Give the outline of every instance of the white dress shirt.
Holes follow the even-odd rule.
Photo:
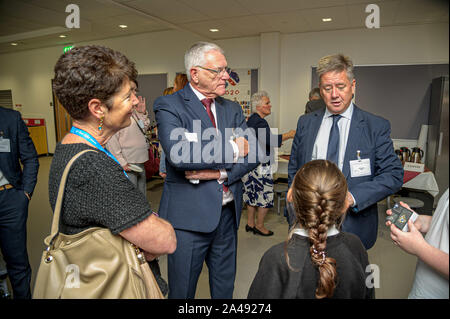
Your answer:
[[[294,233],[301,236],[308,237],[309,237],[309,231],[303,228],[299,227],[293,230],[293,234]],[[336,225],[331,225],[327,231],[327,237],[332,236],[339,234],[339,230],[337,229]]]
[[[333,122],[332,113],[325,109],[325,113],[323,117],[321,125],[319,129],[313,149],[312,156],[312,160],[321,159],[326,159],[328,146],[329,137]],[[338,168],[342,171],[348,137],[353,110],[353,101],[350,105],[346,111],[341,114],[342,118],[338,121],[339,133],[339,151]]]
[[[327,153],[329,137],[333,122],[332,114],[326,107],[325,112],[323,117],[322,122],[317,135],[312,154],[312,160],[321,159],[327,159]],[[339,149],[338,168],[342,171],[344,162],[345,154],[354,106],[352,101],[350,105],[341,115],[341,119],[338,121],[339,133]],[[352,207],[356,206],[356,201],[351,193],[354,203]]]
[[[0,186],[2,186],[8,184],[9,184],[9,182],[6,178],[1,170],[0,171]]]

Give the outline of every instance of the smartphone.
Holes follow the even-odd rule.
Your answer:
[[[407,224],[409,219],[411,219],[413,223],[417,218],[418,214],[404,207],[397,203],[396,203],[392,209],[391,208],[392,214],[392,215],[386,217],[386,221],[390,221],[398,228],[405,232],[409,231],[408,225]]]

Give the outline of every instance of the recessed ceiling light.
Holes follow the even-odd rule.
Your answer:
[[[213,28],[208,30],[211,32],[218,32],[219,30],[220,29]]]
[[[14,42],[10,44],[13,46],[17,46],[18,44],[19,43],[14,43]]]
[[[68,36],[61,34],[63,35],[59,35],[60,38],[66,38]]]
[[[322,18],[323,23],[324,22],[328,22],[332,21],[332,18]]]
[[[118,26],[121,28],[123,28],[123,29],[128,27],[129,26],[125,25],[122,24]]]

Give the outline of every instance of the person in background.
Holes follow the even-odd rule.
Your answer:
[[[309,93],[309,101],[318,100],[322,99],[320,93],[320,89],[317,87],[313,88]]]
[[[275,136],[271,132],[268,122],[264,118],[271,114],[271,104],[269,96],[266,91],[260,91],[253,94],[251,100],[251,107],[254,112],[249,118],[247,122],[247,126],[255,130],[255,134],[257,138],[262,139],[260,134],[264,134],[265,145],[262,145],[264,152],[268,158],[267,162],[261,164],[242,178],[244,186],[244,201],[247,205],[247,224],[245,228],[247,232],[249,231],[262,236],[272,236],[273,232],[265,228],[264,223],[265,216],[273,205],[274,194],[273,187],[274,183],[271,162],[274,162],[274,148],[281,146],[283,141],[293,138],[295,134],[295,130],[290,130],[289,132]],[[271,141],[276,141],[276,145],[271,145]]]
[[[76,47],[59,58],[55,66],[55,77],[53,81],[53,89],[56,95],[73,120],[73,126],[70,131],[56,147],[50,169],[49,178],[49,201],[54,211],[60,181],[64,170],[69,160],[76,154],[84,150],[95,150],[82,155],[74,162],[67,180],[61,212],[60,231],[65,234],[77,234],[91,227],[101,227],[109,229],[113,235],[121,236],[143,250],[147,260],[152,260],[160,255],[173,253],[176,249],[177,241],[172,225],[152,212],[150,205],[143,193],[127,178],[127,174],[116,158],[105,147],[110,138],[119,131],[129,126],[133,120],[133,111],[140,102],[134,93],[137,74],[134,63],[130,61],[121,53],[105,47],[94,45]],[[104,272],[104,270],[92,267],[93,271]]]
[[[309,94],[309,100],[306,104],[305,109],[305,114],[313,112],[317,110],[324,109],[325,109],[326,106],[320,94],[320,89],[317,87],[311,90]]]
[[[107,143],[107,149],[114,155],[128,175],[128,178],[147,198],[146,175],[144,164],[149,158],[148,152],[149,144],[146,138],[145,132],[147,131],[150,125],[150,122],[146,108],[145,97],[137,96],[139,103],[138,103],[132,113],[130,126],[122,129],[112,136]],[[132,82],[132,88],[136,95],[137,83]]]
[[[242,176],[257,166],[257,162],[249,163],[247,155],[249,151],[248,141],[243,135],[229,136],[232,129],[246,130],[247,126],[240,105],[221,97],[225,92],[225,85],[229,77],[226,58],[222,49],[213,43],[200,42],[193,45],[185,54],[185,65],[190,84],[173,94],[159,97],[154,104],[154,109],[160,140],[166,155],[166,167],[167,173],[159,209],[160,216],[168,219],[174,226],[178,243],[177,250],[168,257],[169,298],[194,298],[200,273],[205,262],[208,268],[211,299],[229,299],[233,297],[236,268],[237,236],[242,206]],[[181,139],[170,138],[174,131],[182,132]],[[182,147],[185,151],[181,153],[170,150]],[[200,124],[201,132],[196,132],[193,127]],[[212,155],[211,149],[223,150],[223,152],[214,151]],[[210,138],[203,139],[203,132]]]
[[[317,159],[327,159],[335,163],[347,178],[350,208],[343,223],[342,230],[353,233],[359,236],[367,250],[374,245],[377,237],[378,223],[378,215],[377,202],[398,191],[403,183],[403,166],[394,151],[390,133],[390,124],[388,120],[365,111],[357,107],[352,101],[355,92],[356,84],[353,73],[353,63],[349,58],[341,54],[337,54],[324,57],[319,60],[317,70],[321,94],[327,108],[303,115],[299,118],[288,167],[288,184],[291,184],[296,173],[305,163]],[[291,225],[294,221],[288,215],[288,220]]]
[[[164,96],[167,95],[173,94],[173,87],[169,87],[165,89],[163,93]]]
[[[164,90],[163,96],[167,95],[172,94],[184,88],[185,86],[188,82],[187,75],[184,73],[177,73],[177,74],[174,80],[174,85],[171,90],[167,90],[171,88],[168,88]],[[166,175],[166,164],[165,159],[166,157],[163,149],[161,147],[161,151],[159,175],[164,179],[165,179]]]
[[[415,222],[408,220],[408,232],[404,232],[399,229],[388,220],[385,224],[390,227],[392,241],[403,250],[408,253],[418,257],[414,282],[408,298],[411,299],[449,299],[449,189],[447,189],[439,200],[436,210],[432,216],[424,215],[419,215]],[[406,204],[401,202],[399,204],[409,209],[411,208]],[[386,215],[391,215],[392,211],[388,210]],[[424,238],[422,234],[426,234]]]
[[[182,89],[189,83],[188,80],[187,75],[184,73],[178,73],[175,78],[174,80],[173,93],[174,93]]]
[[[12,287],[14,299],[31,299],[30,285],[31,279],[31,270],[27,250],[27,232],[26,228],[28,215],[28,208],[37,180],[39,165],[38,156],[28,130],[18,111],[7,109],[0,106],[0,246]]]
[[[293,204],[297,222],[291,230],[287,241],[271,247],[263,256],[260,262],[258,270],[249,290],[248,299],[320,299],[324,298],[347,299],[369,299],[374,298],[374,288],[368,288],[366,284],[366,278],[371,272],[366,272],[369,264],[368,255],[360,239],[353,234],[339,231],[340,226],[349,205],[347,194],[347,185],[345,177],[335,164],[325,160],[315,160],[307,163],[297,172],[293,180],[287,196],[288,201]]]

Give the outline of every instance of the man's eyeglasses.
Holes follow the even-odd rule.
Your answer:
[[[227,67],[222,67],[215,69],[207,68],[199,65],[195,66],[205,70],[209,71],[215,74],[215,77],[219,77],[222,76],[226,73],[230,74],[231,70],[231,68]]]

